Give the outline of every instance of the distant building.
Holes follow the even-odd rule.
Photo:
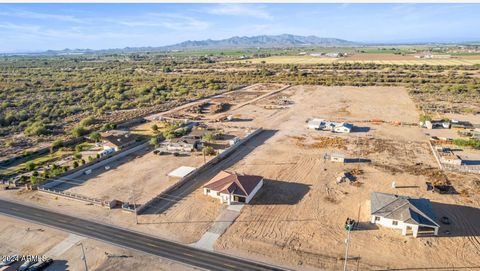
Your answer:
[[[307,123],[307,127],[310,129],[329,131],[341,133],[350,133],[353,128],[353,125],[349,123],[341,122],[332,122],[321,119],[313,118],[315,119],[310,119]]]
[[[345,162],[345,156],[343,154],[339,154],[337,153],[335,154],[331,154],[330,159],[330,161],[334,162],[338,162],[343,163]]]
[[[97,153],[100,157],[104,157],[109,155],[110,154],[115,152],[115,149],[113,148],[105,148],[107,149],[103,149],[102,151],[97,152]]]
[[[451,126],[452,128],[465,129],[473,129],[474,127],[471,122],[466,121],[452,120],[451,122]]]
[[[164,146],[167,151],[180,151],[189,152],[197,150],[202,148],[202,144],[203,145],[199,139],[197,139],[189,137],[183,137],[179,138],[175,138],[168,141],[162,143],[161,145]]]
[[[422,53],[414,56],[416,57],[414,58],[427,59],[447,59],[452,57],[451,55],[445,54],[438,54],[426,53]]]
[[[419,233],[427,233],[435,235],[438,235],[439,225],[436,221],[436,217],[431,207],[431,203],[428,199],[420,198],[413,198],[406,196],[402,196],[376,192],[371,193],[371,223],[383,226],[389,228],[398,229],[402,229],[402,235],[407,235],[410,231],[414,237],[417,237]]]
[[[334,58],[338,58],[342,56],[342,54],[337,52],[333,52],[335,53],[326,53],[325,56],[327,57]]]
[[[437,151],[439,155],[439,158],[442,163],[444,163],[452,165],[460,165],[462,164],[462,160],[459,155],[454,154],[454,152],[448,148],[437,147]]]
[[[101,134],[103,135],[102,136],[102,143],[104,150],[111,149],[115,150],[113,151],[118,151],[127,147],[135,143],[139,138],[138,136],[127,131],[117,130],[112,130]]]
[[[451,127],[451,123],[448,121],[430,121],[428,120],[424,122],[420,122],[420,126],[429,129],[442,128],[446,129],[450,129]]]
[[[229,205],[236,202],[241,203],[249,203],[251,200],[263,185],[263,177],[250,175],[242,175],[225,171],[221,171],[206,184],[203,187],[205,195],[220,199],[221,203],[226,203]]]
[[[309,129],[320,130],[324,121],[323,119],[317,119],[315,118],[308,121],[307,125]]]
[[[334,129],[334,132],[345,133],[350,133],[353,128],[353,125],[348,123],[337,123],[333,129]]]

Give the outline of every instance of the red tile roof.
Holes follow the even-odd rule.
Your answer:
[[[253,190],[264,177],[252,175],[241,175],[236,173],[232,173],[225,171],[221,171],[206,184],[203,187],[211,190],[220,192],[222,193],[239,195],[243,196],[248,197]]]

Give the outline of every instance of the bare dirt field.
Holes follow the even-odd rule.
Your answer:
[[[343,226],[347,216],[360,222],[360,230],[352,231],[350,249],[349,270],[384,270],[388,268],[406,268],[413,269],[461,267],[465,270],[477,270],[480,266],[480,178],[475,175],[442,172],[438,170],[424,131],[416,126],[393,124],[418,122],[418,114],[405,89],[393,87],[334,87],[294,86],[280,92],[293,103],[281,108],[264,108],[269,97],[224,112],[238,117],[237,121],[225,122],[221,125],[240,127],[262,127],[272,134],[264,143],[251,142],[242,148],[242,154],[224,169],[265,177],[264,186],[251,203],[243,208],[240,215],[215,244],[218,251],[292,267],[298,270],[338,270],[342,268],[346,234]],[[185,243],[193,243],[199,240],[225,206],[215,199],[204,196],[200,188],[185,197],[172,199],[176,203],[162,215],[139,215],[139,225],[135,225],[133,215],[119,210],[109,210],[35,192],[0,191],[0,196],[19,199],[92,219],[114,224]],[[429,198],[438,217],[448,216],[452,223],[441,227],[439,237],[405,237],[398,231],[370,225],[370,194],[374,191]],[[306,129],[306,119],[317,116],[328,120],[352,122],[358,128],[349,134],[337,134]],[[425,182],[446,178],[458,193],[443,195],[426,191]],[[349,158],[360,158],[365,162],[344,164],[326,161],[324,154],[342,153]],[[357,179],[353,184],[336,183],[337,177],[346,170],[352,172]],[[392,180],[396,182],[398,189],[391,188]]]
[[[137,270],[140,268],[150,270],[192,270],[194,269],[156,257],[112,246],[98,241],[67,233],[50,228],[2,216],[0,216],[0,251],[0,255],[5,256],[10,255],[34,255],[50,257],[54,260],[53,264],[48,267],[45,271],[62,270],[84,270],[84,263],[81,258],[82,252],[79,243],[83,244],[88,267],[89,270]]]
[[[371,53],[367,53],[369,54],[356,54],[350,55],[345,58],[345,60],[414,60],[418,59],[413,56],[415,55],[410,55],[390,54],[383,54],[381,53],[377,54]]]
[[[181,166],[186,166],[197,167],[203,164],[204,159],[201,153],[193,153],[188,156],[157,155],[150,151],[139,151],[114,162],[109,165],[111,169],[107,170],[102,167],[93,171],[88,175],[83,175],[74,181],[65,184],[56,188],[60,190],[67,191],[103,200],[119,200],[125,202],[133,202],[134,197],[137,204],[142,204],[159,194],[164,190],[179,180],[170,178],[166,175],[173,170]],[[72,182],[79,183],[81,185],[72,185]],[[210,157],[205,158],[210,159]]]
[[[198,120],[207,120],[212,119],[212,115],[218,117],[221,115],[225,115],[224,113],[237,108],[242,107],[270,93],[285,87],[287,85],[279,84],[275,84],[255,84],[236,91],[223,94],[204,101],[204,103],[197,103],[191,106],[186,106],[180,109],[164,114],[165,117],[170,118],[188,118]],[[218,113],[214,112],[213,108],[220,104],[226,104],[226,110]]]
[[[418,127],[364,124],[365,128],[360,132],[343,135],[307,130],[305,119],[312,116],[352,121],[375,118],[408,122],[418,121],[417,113],[405,90],[398,88],[343,88],[305,87],[301,86],[290,90],[296,93],[290,97],[295,103],[290,109],[269,110],[248,105],[235,114],[249,114],[253,119],[252,124],[278,130],[268,141],[229,169],[265,177],[265,185],[251,204],[246,206],[236,221],[217,242],[216,249],[246,256],[263,257],[286,264],[294,265],[303,270],[313,267],[337,270],[342,268],[346,234],[342,224],[348,216],[360,221],[360,230],[352,232],[349,266],[363,271],[375,268],[424,268],[462,266],[471,271],[480,266],[480,207],[479,201],[480,181],[476,175],[444,174],[438,170],[428,145],[427,138]],[[427,237],[417,238],[401,236],[401,232],[369,225],[369,194],[374,191],[429,198],[438,216],[449,216],[454,222],[449,226],[442,225],[440,237]],[[433,194],[425,190],[425,182],[446,177],[460,193],[451,195]],[[370,163],[340,164],[323,160],[325,153],[344,153],[347,157],[369,159]],[[357,180],[353,185],[335,183],[338,175],[345,171],[355,172]],[[391,189],[392,180],[401,188]]]

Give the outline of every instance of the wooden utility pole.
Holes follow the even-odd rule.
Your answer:
[[[84,263],[84,265],[85,271],[88,271],[88,269],[85,253],[83,243],[80,242],[78,245],[79,246],[81,246],[82,254],[81,260],[82,259]]]
[[[203,147],[202,150],[203,156],[204,164],[206,164],[206,160],[205,147]]]
[[[352,231],[348,230],[346,231],[348,231],[347,238],[345,241],[346,245],[345,256],[344,267],[344,271],[345,271],[349,270],[347,269],[348,253],[350,238],[350,232]]]
[[[135,222],[137,226],[138,224],[138,216],[136,208],[136,202],[135,198],[134,187],[132,186],[131,194],[133,203],[133,205],[134,211],[133,209],[135,216]]]

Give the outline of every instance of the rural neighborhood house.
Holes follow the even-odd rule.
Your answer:
[[[215,198],[219,198],[222,203],[226,203],[229,205],[233,203],[249,203],[254,196],[263,185],[263,177],[250,175],[241,175],[239,174],[222,171],[211,179],[208,183],[203,186],[204,194]]]
[[[376,192],[371,193],[371,223],[394,229],[402,229],[402,235],[406,235],[410,233],[415,237],[417,237],[419,233],[424,233],[438,235],[439,225],[434,214],[429,200],[422,198],[411,198],[407,196],[402,196]]]

